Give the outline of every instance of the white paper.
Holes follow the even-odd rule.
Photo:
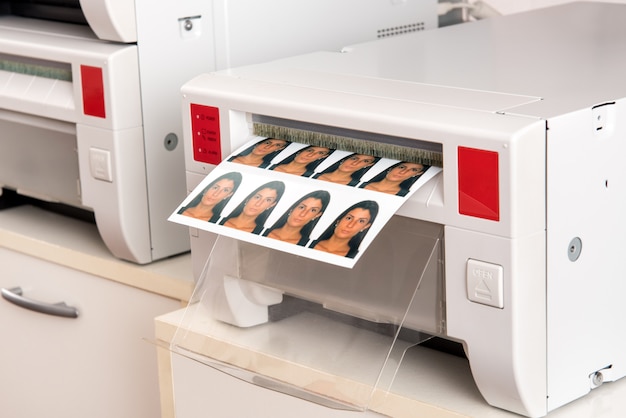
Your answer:
[[[378,159],[339,150],[328,150],[328,155],[319,147],[310,148],[305,145],[294,143],[270,143],[267,138],[253,137],[248,143],[236,151],[213,170],[179,206],[170,217],[170,221],[301,256],[349,268],[353,267],[378,233],[404,202],[418,189],[442,170],[438,167],[425,167],[421,174],[415,172],[421,167],[412,164],[384,158]],[[368,182],[375,180],[377,175],[390,179],[389,169],[397,165],[401,167],[395,170],[395,179],[412,170],[414,182],[403,196],[362,188]],[[345,175],[357,166],[363,166],[360,177],[351,185],[341,184],[316,178],[344,158],[350,161],[330,175]],[[262,168],[230,160],[254,148],[258,143],[265,147],[265,154],[274,151],[266,157]],[[277,171],[277,166],[293,157],[300,151],[295,162],[314,160],[315,168],[305,175]],[[276,228],[277,237],[295,236],[302,242],[294,243],[266,236],[282,215],[289,216],[286,228]],[[223,206],[220,210],[214,199],[207,204],[197,201],[204,196],[206,188],[211,188]],[[254,219],[256,228],[253,232],[237,229],[234,225],[242,225]],[[229,220],[235,213],[236,208],[249,202],[241,215]],[[262,151],[245,156],[251,161],[264,156]],[[285,186],[278,200],[272,201],[281,193],[267,186]],[[201,213],[213,215],[211,220],[195,217]],[[240,177],[240,182],[234,191],[229,191],[229,186],[234,188],[236,181],[231,177]],[[307,199],[299,205],[295,204],[310,193],[314,193],[314,197]],[[330,239],[318,242],[326,230]],[[312,226],[308,239],[301,233]],[[330,199],[324,207],[322,195]],[[352,245],[349,251],[346,246],[348,239]],[[265,209],[257,215],[254,210]],[[265,216],[264,222],[258,222]],[[256,202],[257,209],[252,208]]]

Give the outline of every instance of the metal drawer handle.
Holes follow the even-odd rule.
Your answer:
[[[78,311],[76,308],[69,306],[64,302],[52,304],[36,301],[22,296],[23,293],[21,287],[17,287],[9,289],[2,288],[0,291],[3,298],[12,303],[23,308],[41,313],[63,317],[74,318],[78,318]]]

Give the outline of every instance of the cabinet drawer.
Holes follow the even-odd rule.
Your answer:
[[[333,409],[305,400],[271,390],[249,383],[188,358],[172,353],[171,356],[176,418],[204,418],[209,416],[220,417],[290,418],[296,416],[303,418],[374,418],[383,416],[371,411],[364,412]]]
[[[0,248],[0,287],[8,289],[19,287],[26,298],[53,304],[63,302],[78,309],[78,318],[59,317],[27,310],[0,298],[0,329],[1,337],[0,356],[4,360],[0,377],[0,398],[2,402],[2,416],[17,418],[47,417],[94,418],[153,418],[160,415],[156,356],[154,346],[143,339],[153,335],[153,317],[179,308],[181,302],[16,252]]]

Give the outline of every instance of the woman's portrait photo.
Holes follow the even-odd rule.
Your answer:
[[[316,167],[333,151],[329,148],[309,145],[295,152],[276,164],[270,167],[271,170],[306,177],[312,175]]]
[[[373,165],[380,159],[376,157],[369,155],[353,153],[343,158],[320,173],[315,175],[312,177],[319,180],[352,186],[355,186],[360,180],[360,179],[367,171]]]
[[[272,138],[265,138],[249,147],[240,153],[231,157],[228,161],[260,168],[267,168],[271,163],[272,159],[286,147],[290,142],[285,140]]]
[[[178,212],[179,214],[214,223],[218,221],[221,215],[221,212],[241,183],[242,175],[238,172],[229,172],[215,179],[207,186],[187,205],[181,208]]]
[[[256,135],[237,149],[221,164],[209,173],[175,210],[167,220],[274,250],[343,267],[353,267],[388,221],[413,193],[440,173],[443,168],[420,163],[375,156],[373,149],[345,150],[332,145],[322,146]]]
[[[269,228],[263,234],[264,236],[278,240],[301,246],[305,246],[308,242],[312,231],[328,205],[330,198],[330,193],[323,190],[318,190],[309,193],[303,196],[291,205],[285,213]]]
[[[265,222],[284,193],[285,187],[284,183],[280,181],[271,181],[260,186],[252,192],[226,217],[219,223],[222,225],[255,234],[261,233],[264,227]]]
[[[375,201],[368,200],[359,202],[351,206],[339,215],[336,219],[309,247],[314,249],[349,258],[354,258],[358,252],[361,242],[378,214],[379,206]]]
[[[399,196],[406,196],[412,186],[420,177],[424,173],[428,167],[421,164],[401,161],[395,164],[375,176],[370,180],[362,184],[360,187],[366,189]]]

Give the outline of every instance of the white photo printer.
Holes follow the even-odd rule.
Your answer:
[[[0,185],[6,190],[92,212],[104,242],[115,256],[138,263],[146,263],[189,250],[188,229],[167,222],[167,215],[185,195],[184,159],[181,143],[180,88],[184,82],[200,73],[320,49],[335,50],[346,44],[437,27],[436,0],[418,1],[359,0],[294,2],[243,0],[195,0],[156,5],[149,0],[76,0],[34,1],[0,0]]]
[[[252,134],[289,140],[338,136],[374,144],[374,149],[399,148],[407,156],[426,148],[440,152],[442,171],[414,194],[395,215],[353,269],[342,268],[205,233],[192,234],[192,258],[215,291],[207,303],[216,318],[244,327],[267,321],[266,309],[287,295],[319,303],[332,310],[378,323],[392,323],[463,343],[478,388],[489,404],[530,417],[540,417],[605,383],[626,375],[626,281],[622,260],[626,246],[621,237],[626,230],[626,165],[621,161],[626,152],[626,5],[581,2],[345,47],[343,53],[321,52],[199,76],[182,87],[188,188],[193,188],[214,166],[202,161],[203,149],[212,149],[215,164],[238,147]],[[223,274],[231,267],[213,268],[211,264],[236,264],[226,279]]]

